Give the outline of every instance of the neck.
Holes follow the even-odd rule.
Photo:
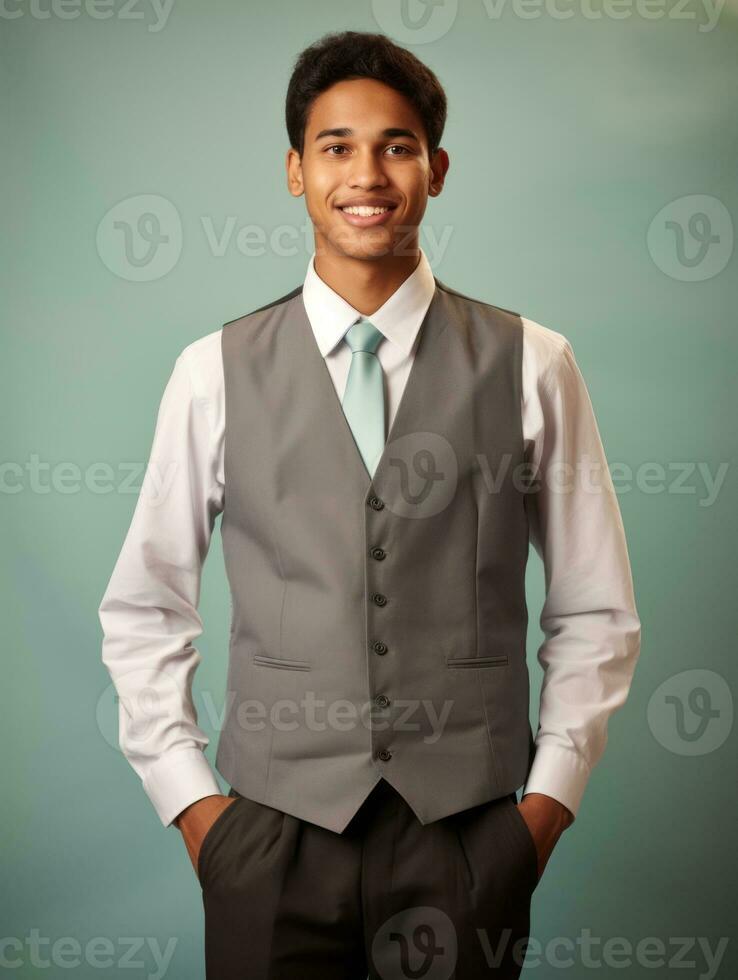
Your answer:
[[[320,248],[316,242],[314,268],[319,277],[356,310],[366,317],[375,313],[415,270],[420,260],[420,252],[417,246],[401,256],[390,254],[376,258],[356,258]]]

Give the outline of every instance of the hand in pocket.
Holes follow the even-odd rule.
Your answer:
[[[557,842],[563,832],[574,820],[570,811],[559,802],[544,794],[532,793],[525,795],[516,808],[519,815],[526,827],[537,856],[538,876],[539,881]]]
[[[197,874],[200,855],[204,841],[215,825],[231,805],[237,802],[238,797],[231,797],[224,795],[212,795],[203,798],[190,805],[174,821],[182,833],[191,862]]]

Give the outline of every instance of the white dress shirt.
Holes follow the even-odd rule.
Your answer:
[[[223,459],[225,419],[221,329],[188,344],[176,360],[160,404],[147,471],[128,533],[98,611],[104,634],[102,654],[119,696],[120,745],[165,827],[189,804],[222,790],[203,751],[209,740],[199,726],[190,688],[201,657],[193,642],[203,631],[198,610],[201,570],[225,495]],[[546,638],[537,653],[543,672],[535,759],[523,792],[543,793],[562,802],[576,817],[589,776],[605,749],[608,717],[625,702],[640,649],[640,631],[623,524],[589,395],[568,340],[561,334],[523,317],[522,422],[527,456],[537,471],[541,490],[531,495],[530,537],[545,566],[546,597],[539,622]],[[376,351],[387,380],[387,426],[389,431],[411,367],[420,327],[435,290],[433,272],[422,249],[417,267],[380,309],[368,317],[385,336]],[[352,353],[342,337],[361,315],[317,276],[311,256],[302,293],[307,316],[339,397],[343,395]],[[575,475],[584,460],[597,491]]]

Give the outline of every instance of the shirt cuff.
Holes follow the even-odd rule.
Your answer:
[[[151,801],[164,827],[170,826],[176,817],[187,807],[198,800],[211,795],[221,795],[222,791],[212,768],[201,749],[194,747],[174,751],[157,760],[147,772],[143,782],[143,786]]]
[[[541,744],[537,749],[523,792],[523,797],[527,793],[539,793],[552,797],[565,806],[576,819],[583,794],[591,773],[589,766],[577,752],[557,745]]]

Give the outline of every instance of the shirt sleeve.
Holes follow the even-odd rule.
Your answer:
[[[569,341],[561,335],[555,354],[536,380],[530,414],[535,419],[534,436],[527,447],[536,481],[527,499],[531,541],[544,563],[546,594],[539,624],[546,638],[537,653],[543,672],[535,757],[523,793],[542,793],[557,799],[576,817],[588,779],[606,747],[608,718],[625,702],[639,654],[641,626],[636,608],[624,526],[588,391]]]
[[[103,631],[102,657],[116,688],[119,707],[119,742],[121,750],[139,777],[163,825],[170,826],[177,815],[190,804],[206,796],[222,792],[203,750],[210,740],[198,726],[192,695],[193,674],[202,659],[193,642],[203,629],[198,610],[201,570],[209,548],[214,522],[223,505],[223,487],[219,484],[215,448],[206,404],[196,396],[185,350],[177,359],[161,399],[147,468],[127,535],[98,611]]]

